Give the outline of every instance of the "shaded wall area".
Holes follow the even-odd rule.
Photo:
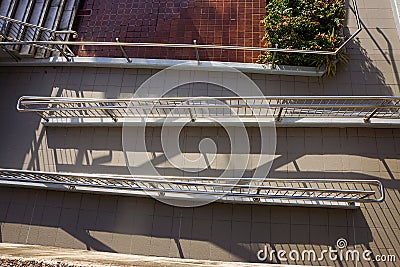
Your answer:
[[[384,218],[375,213],[375,208],[368,209],[370,217],[360,210],[353,210],[247,205],[238,205],[215,203],[197,208],[177,208],[166,205],[149,198],[87,194],[1,187],[0,202],[2,211],[0,215],[2,242],[44,245],[112,252],[187,258],[258,262],[256,253],[266,245],[269,250],[313,249],[318,253],[335,245],[338,238],[345,238],[348,242],[348,248],[371,249],[375,254],[394,253],[399,244],[398,236],[392,226],[384,224],[379,228],[374,227],[379,221],[383,222]],[[317,265],[339,264],[328,260],[323,260],[314,262],[304,261],[296,263]],[[344,262],[340,264],[353,266],[354,262]],[[274,257],[270,262],[279,263],[278,259]]]
[[[278,128],[276,156],[269,177],[296,178],[350,178],[379,179],[385,185],[387,197],[385,203],[362,206],[361,210],[353,211],[313,208],[281,207],[221,204],[217,203],[194,209],[178,209],[163,205],[151,199],[43,191],[1,187],[1,242],[31,243],[128,253],[206,259],[255,261],[255,253],[267,243],[268,247],[277,249],[312,248],[321,250],[335,244],[338,237],[346,238],[350,245],[362,249],[370,247],[374,254],[396,254],[399,250],[399,223],[400,133],[399,129]],[[0,160],[2,168],[17,168],[35,170],[129,174],[124,162],[121,141],[121,128],[44,128],[36,114],[18,113],[15,107],[18,98],[23,95],[60,96],[110,98],[117,97],[130,97],[144,81],[158,71],[150,70],[66,67],[53,68],[49,67],[21,68],[0,68],[1,91],[0,106],[2,123],[7,127],[0,134]],[[331,95],[398,94],[398,83],[391,84],[383,79],[358,81],[353,74],[381,77],[379,73],[362,68],[358,71],[342,70],[336,78],[312,78],[253,74],[249,75],[266,95]],[[213,128],[184,129],[184,135],[191,145],[182,150],[192,153],[203,136],[214,138],[220,146],[219,154],[224,157],[229,148],[224,133]],[[174,91],[178,95],[221,95],[225,93],[214,86],[197,86]],[[160,144],[152,141],[150,148],[157,156],[159,170],[171,174],[176,171],[163,160]],[[259,139],[256,131],[249,129],[252,147],[251,154],[257,155]],[[159,129],[155,128],[145,137],[150,141],[157,140]],[[207,170],[207,175],[217,174],[222,165],[217,162],[211,170]],[[374,58],[367,66],[378,66],[381,62]],[[312,264],[335,264],[330,261]],[[354,265],[343,261],[341,265]]]

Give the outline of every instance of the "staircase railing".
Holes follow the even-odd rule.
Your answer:
[[[77,31],[65,30],[58,31],[42,27],[7,17],[3,16],[0,16],[0,38],[6,41],[0,42],[3,49],[15,58],[18,57],[14,52],[19,50],[22,42],[36,42],[34,41],[48,42],[67,41],[66,37],[71,34],[75,37],[77,37]],[[67,45],[63,44],[42,43],[38,44],[32,43],[27,45],[34,49],[39,49],[39,54],[44,57],[48,56],[52,52],[58,52],[70,62],[70,58],[75,56],[71,49]]]
[[[266,178],[237,178],[203,177],[153,176],[135,176],[100,174],[67,173],[34,171],[7,169],[0,169],[0,184],[19,186],[30,186],[38,188],[79,191],[102,192],[121,194],[146,194],[164,198],[186,198],[192,201],[199,200],[212,199],[240,203],[255,203],[264,204],[274,202],[299,205],[329,205],[341,203],[348,206],[357,203],[380,202],[385,199],[384,188],[381,182],[377,180],[331,179],[288,179]]]

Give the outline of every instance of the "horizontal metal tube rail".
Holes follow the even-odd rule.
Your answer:
[[[291,53],[308,54],[331,55],[335,55],[341,50],[330,51],[308,50],[293,49],[275,48],[250,47],[244,46],[213,45],[206,45],[182,44],[174,43],[176,44],[154,43],[140,43],[118,42],[105,42],[83,41],[22,41],[18,42],[2,42],[2,44],[7,45],[13,44],[26,45],[34,44],[51,45],[58,45],[95,46],[99,46],[140,47],[154,47],[177,48],[207,49],[239,50],[249,51],[268,52],[278,52]]]
[[[191,97],[165,97],[161,98],[153,97],[149,97],[118,99],[110,99],[88,98],[83,98],[65,97],[59,96],[55,97],[33,96],[22,96],[21,100],[27,99],[31,101],[57,101],[59,100],[80,103],[83,102],[97,102],[101,101],[108,102],[124,102],[133,100],[144,101],[157,101],[161,100],[170,101],[185,101],[195,99],[197,98],[207,100],[205,99],[220,100],[257,100],[280,99],[284,99],[288,98],[298,100],[324,100],[328,99],[333,100],[338,100],[342,99],[351,100],[386,100],[390,99],[395,100],[399,100],[400,98],[399,96],[243,96],[237,97],[233,96],[217,97],[209,97],[205,96]]]
[[[324,104],[282,104],[278,103],[276,104],[268,104],[270,105],[262,104],[230,104],[229,107],[232,108],[241,108],[245,107],[260,108],[298,108],[353,108],[367,108],[365,107],[374,108],[398,108],[398,105],[360,105],[362,104],[348,105],[344,104],[339,106],[338,105]],[[175,108],[179,109],[192,108],[204,108],[202,107],[211,108],[227,108],[227,105],[196,105],[184,104],[172,107],[166,104],[167,105],[160,105],[154,106],[150,105],[142,106],[104,106],[84,107],[52,108],[42,108],[32,109],[33,111],[66,110],[83,110],[90,109],[107,110],[133,108],[149,109],[154,108],[163,108],[168,109]],[[21,109],[20,107],[19,111],[28,111],[25,109]]]
[[[238,202],[248,199],[257,202],[261,199],[265,200],[272,199],[323,201],[354,203],[380,202],[385,199],[383,184],[377,180],[331,179],[296,179],[258,178],[235,178],[201,177],[155,176],[137,176],[117,175],[70,173],[46,172],[9,169],[0,169],[0,182],[4,181],[17,183],[40,184],[66,186],[66,190],[73,190],[75,186],[91,188],[99,188],[120,190],[143,191],[162,193],[165,197],[165,193],[192,196],[197,195],[228,198],[232,197],[239,198]]]
[[[253,97],[249,96],[243,97],[182,97],[158,98],[106,99],[94,99],[59,97],[46,97],[24,96],[17,101],[17,110],[21,112],[35,112],[45,118],[108,118],[112,112],[113,121],[123,118],[187,118],[191,120],[195,118],[224,117],[228,118],[232,116],[242,117],[273,118],[277,119],[286,118],[364,118],[381,118],[400,119],[400,97],[392,96],[385,97],[380,96],[277,96]],[[204,109],[208,111],[203,113]]]

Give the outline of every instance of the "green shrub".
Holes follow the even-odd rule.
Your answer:
[[[273,47],[277,44],[279,48],[283,48],[309,50],[335,51],[343,42],[343,25],[346,13],[344,7],[344,0],[267,0],[266,11],[266,15],[263,20],[265,31],[263,40],[266,47]],[[286,53],[278,52],[275,58],[275,64],[305,66],[315,66],[319,68],[326,68],[329,75],[334,75],[336,71],[336,63],[339,61],[347,62],[347,57],[344,52],[339,52],[336,56],[326,55]],[[258,63],[272,63],[273,53],[262,53],[259,58]]]

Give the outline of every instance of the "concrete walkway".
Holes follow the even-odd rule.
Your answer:
[[[260,21],[265,13],[265,2],[257,0],[240,1],[228,0],[211,1],[207,0],[156,0],[118,1],[98,1],[84,0],[81,13],[87,15],[78,17],[77,23],[75,28],[78,32],[80,40],[105,41],[113,41],[119,37],[121,41],[130,42],[180,43],[191,44],[196,40],[198,44],[233,45],[246,46],[260,46],[263,29]],[[182,59],[195,59],[195,51],[191,49],[163,49],[151,48],[139,48],[127,49],[128,54],[132,57]],[[210,60],[240,62],[253,62],[258,58],[258,53],[238,51],[211,50],[200,51],[200,58],[204,60]],[[120,47],[111,48],[95,47],[79,47],[78,56],[121,57]]]
[[[112,41],[119,37],[121,41],[135,42],[185,43],[191,44],[195,38],[198,44],[233,45],[260,47],[263,28],[260,21],[265,13],[265,1],[252,0],[248,1],[242,1],[222,0],[218,1],[202,0],[169,1],[163,0],[152,1],[148,0],[142,0],[129,3],[115,3],[111,1],[100,1],[84,0],[75,28],[79,34],[79,40]],[[337,66],[342,72],[335,79],[335,84],[326,87],[317,82],[311,82],[312,94],[319,93],[324,90],[329,90],[331,94],[336,94],[346,87],[347,94],[352,94],[351,86],[356,86],[366,94],[387,94],[399,90],[399,69],[397,65],[400,58],[400,46],[398,30],[394,16],[399,15],[393,9],[395,0],[384,0],[378,2],[374,0],[357,1],[363,30],[346,48],[351,63],[347,66]],[[148,48],[126,48],[127,54],[133,58],[180,59],[192,60],[196,58],[195,51],[191,49]],[[207,60],[241,62],[254,63],[260,53],[253,52],[231,51],[226,51],[206,49],[200,51],[200,60]],[[74,48],[78,56],[113,57],[123,57],[119,47],[105,47],[82,46]],[[346,7],[347,15],[346,24],[349,35],[356,30],[356,22],[351,1],[347,1]],[[297,92],[298,83],[294,85],[290,79],[284,81],[281,85],[288,93]],[[299,83],[308,83],[306,78]]]
[[[29,261],[35,261],[39,264],[33,266],[92,266],[105,267],[116,266],[159,267],[201,266],[206,267],[227,267],[231,266],[242,267],[279,267],[290,266],[283,264],[266,264],[246,263],[199,260],[190,260],[171,258],[132,255],[117,253],[98,252],[81,250],[60,248],[32,245],[24,245],[4,243],[0,243],[0,249],[1,253],[0,260],[0,266],[5,266],[6,260],[17,259],[22,263]],[[289,265],[294,267],[299,266],[307,267],[304,265]],[[30,262],[25,266],[31,266],[32,262]]]

